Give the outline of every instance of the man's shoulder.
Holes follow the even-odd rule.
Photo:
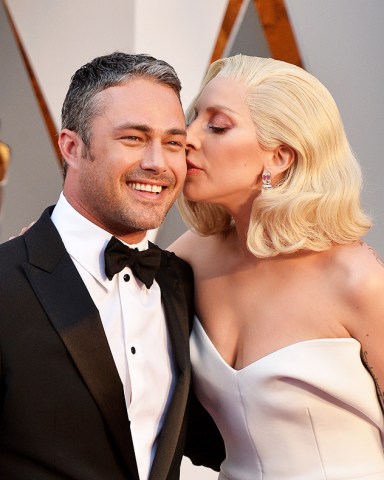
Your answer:
[[[26,261],[28,258],[28,244],[34,243],[37,248],[45,249],[46,247],[44,240],[46,240],[47,235],[54,234],[55,228],[53,224],[50,220],[50,212],[53,207],[48,207],[42,214],[35,224],[32,225],[26,233],[6,241],[0,245],[0,267],[2,271],[6,265],[14,265]]]
[[[3,261],[9,261],[14,258],[25,255],[25,251],[26,251],[24,238],[21,235],[10,240],[6,241],[0,245],[0,262],[3,263]]]
[[[20,282],[23,270],[22,266],[28,259],[28,255],[24,239],[21,237],[17,237],[8,241],[7,241],[0,245],[0,287],[1,297],[10,294]]]

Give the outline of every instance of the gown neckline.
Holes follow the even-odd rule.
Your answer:
[[[302,346],[306,344],[319,342],[324,343],[328,342],[331,343],[339,342],[346,343],[356,343],[360,345],[360,342],[354,338],[350,337],[318,338],[303,340],[281,347],[259,358],[245,366],[239,369],[237,369],[228,364],[214,344],[206,332],[199,319],[195,315],[194,321],[201,335],[220,362],[229,370],[238,374],[254,367],[287,350]]]

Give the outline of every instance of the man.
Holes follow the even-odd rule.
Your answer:
[[[65,163],[65,176],[63,192],[55,208],[49,208],[26,234],[0,246],[0,374],[0,478],[11,480],[79,479],[178,479],[186,432],[186,413],[190,379],[188,339],[193,313],[192,275],[189,266],[176,257],[153,246],[149,250],[145,232],[160,225],[180,190],[186,173],[185,151],[186,137],[184,118],[179,96],[180,83],[173,69],[166,63],[148,56],[117,53],[97,58],[77,71],[73,77],[62,110],[62,129],[59,135],[59,144]],[[200,424],[196,416],[191,422],[201,434],[214,432],[208,423]],[[123,244],[128,244],[143,252],[140,259]],[[218,468],[219,458],[205,457],[204,461]]]

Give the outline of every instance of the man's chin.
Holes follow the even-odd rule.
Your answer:
[[[140,232],[146,232],[150,230],[155,230],[159,228],[162,224],[165,218],[165,214],[162,218],[156,219],[147,219],[149,220],[142,219],[132,224],[126,225],[114,225],[114,231],[119,231],[120,235],[127,235]]]

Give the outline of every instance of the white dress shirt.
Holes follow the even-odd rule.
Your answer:
[[[174,387],[174,368],[171,348],[161,301],[161,292],[158,284],[155,280],[150,289],[134,277],[132,271],[127,267],[110,281],[105,275],[104,266],[104,250],[112,235],[91,222],[75,210],[68,202],[62,192],[51,218],[61,237],[64,244],[99,311],[106,336],[120,377],[123,384],[125,397],[140,478],[147,480],[156,449],[158,432],[160,432]],[[148,248],[147,238],[132,246],[141,250]]]

